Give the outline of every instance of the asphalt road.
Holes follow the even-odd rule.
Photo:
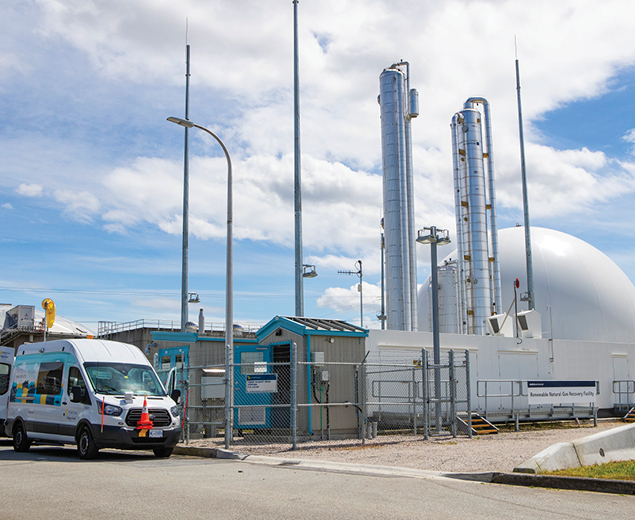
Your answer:
[[[96,461],[79,461],[74,448],[54,448],[34,447],[27,453],[16,453],[5,441],[0,446],[0,470],[1,480],[0,519],[48,518],[135,519],[259,519],[314,518],[318,519],[447,518],[489,519],[496,518],[531,519],[632,519],[635,497],[586,492],[516,487],[440,478],[383,477],[328,471],[301,470],[290,466],[273,466],[236,461],[173,456],[169,459],[157,459],[149,453],[104,450]]]

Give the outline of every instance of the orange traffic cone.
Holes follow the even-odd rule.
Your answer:
[[[153,428],[153,423],[149,416],[147,405],[147,399],[144,394],[144,400],[141,417],[137,424],[137,429],[142,430],[147,430]]]

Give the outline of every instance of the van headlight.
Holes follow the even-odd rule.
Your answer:
[[[178,406],[175,406],[171,408],[170,411],[173,417],[179,417],[179,410]]]
[[[106,404],[103,413],[105,414],[103,415],[115,416],[119,416],[122,414],[123,410],[121,407],[113,405]],[[99,410],[101,413],[101,408],[103,405],[103,403],[99,403]]]

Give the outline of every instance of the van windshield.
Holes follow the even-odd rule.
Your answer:
[[[153,370],[149,366],[118,363],[87,362],[84,365],[86,372],[96,393],[111,395],[123,395],[127,392],[133,392],[133,394],[155,396],[165,396],[166,394],[164,389]]]

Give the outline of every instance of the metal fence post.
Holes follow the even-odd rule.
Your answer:
[[[366,378],[366,358],[363,359],[361,366],[361,378],[360,393],[362,401],[361,405],[362,411],[362,444],[365,445],[367,432],[366,421],[367,423],[367,408],[366,387],[367,383]]]
[[[465,349],[465,365],[466,375],[467,397],[468,426],[468,437],[472,440],[472,416],[471,393],[470,365],[469,350]]]
[[[454,350],[450,350],[448,358],[449,365],[450,395],[450,412],[451,428],[452,436],[456,438],[456,380],[455,376],[454,355]]]
[[[429,436],[429,411],[428,390],[427,370],[428,371],[427,353],[424,348],[422,350],[422,385],[423,403],[424,425],[424,440],[428,440]]]
[[[232,372],[232,352],[229,344],[226,344],[225,355],[225,433],[225,449],[229,449],[232,440],[233,432],[233,420],[232,399],[233,395]]]
[[[297,391],[297,376],[298,368],[297,347],[297,343],[293,342],[292,346],[291,367],[291,375],[292,377],[290,393],[291,403],[291,417],[292,439],[292,450],[297,450],[297,414],[298,410]],[[307,412],[311,413],[310,408]]]
[[[416,402],[416,394],[417,390],[416,381],[416,367],[412,367],[412,404],[413,420],[414,436],[417,437],[417,423]]]

